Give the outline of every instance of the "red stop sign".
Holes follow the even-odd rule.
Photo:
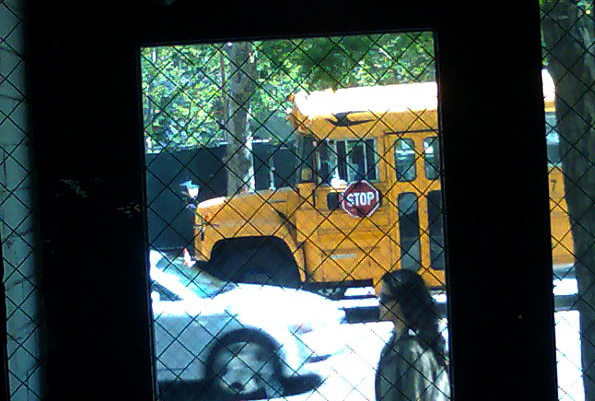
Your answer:
[[[346,188],[340,198],[341,207],[350,215],[354,217],[367,217],[372,215],[380,205],[380,194],[376,188],[366,181],[362,180],[357,182],[350,183]]]

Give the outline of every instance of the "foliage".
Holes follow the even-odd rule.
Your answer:
[[[254,42],[253,47],[257,66],[256,89],[250,100],[250,130],[261,137],[278,142],[286,141],[291,130],[286,121],[286,110],[290,105],[287,99],[291,93],[343,87],[377,85],[434,80],[435,66],[433,51],[433,37],[431,32],[413,32],[415,33],[382,34],[274,40]],[[149,152],[163,148],[174,149],[200,145],[214,146],[224,139],[222,126],[228,121],[224,111],[225,98],[229,93],[228,80],[233,79],[234,68],[225,51],[226,43],[144,48],[141,54],[144,102],[144,120]],[[279,121],[287,126],[278,132]]]
[[[144,122],[148,142],[174,148],[203,144],[207,141],[221,139],[211,134],[220,132],[217,122],[221,119],[216,115],[222,111],[219,89],[222,83],[213,80],[219,78],[219,46],[180,46],[148,48],[142,50],[142,66],[143,80],[142,84],[144,105]]]
[[[594,5],[593,1],[589,0],[571,0],[570,4],[572,4],[574,10],[581,16],[586,17],[586,19],[593,19],[594,17],[593,11]],[[554,1],[550,0],[540,0],[540,12],[542,21],[550,16],[550,14],[554,8],[559,2],[558,0]],[[542,63],[545,69],[550,65],[548,46],[545,42],[544,37],[545,37],[542,26],[542,33],[541,37],[542,45]]]

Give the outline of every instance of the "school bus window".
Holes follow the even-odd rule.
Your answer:
[[[373,181],[376,180],[375,155],[374,139],[370,139],[366,140],[346,140],[347,150],[348,182],[363,180],[364,179]]]
[[[395,162],[397,178],[398,181],[411,181],[415,179],[417,174],[416,173],[415,161],[416,157],[414,141],[412,139],[400,138],[395,143]]]
[[[560,149],[559,147],[560,143],[560,139],[558,133],[554,131],[548,134],[546,138],[547,144],[547,148],[548,162],[553,165],[559,165],[561,161],[560,154]]]
[[[421,265],[420,238],[420,232],[418,206],[418,199],[415,193],[408,192],[402,193],[398,196],[398,201],[397,205],[399,213],[399,230],[401,253],[401,267],[403,268],[418,271]]]
[[[319,169],[318,169],[321,182],[326,184],[330,184],[333,178],[337,178],[337,172],[338,163],[336,149],[334,149],[329,141],[321,141],[319,148]]]
[[[376,141],[373,139],[366,139],[365,142],[365,149],[366,177],[368,181],[374,181],[378,180],[376,167],[377,163],[376,157],[377,157]]]
[[[442,198],[440,190],[429,191],[427,198],[428,218],[428,227],[430,243],[430,258],[431,268],[438,270],[445,270],[445,261],[444,228],[442,210]]]
[[[438,137],[429,137],[424,140],[424,167],[426,178],[432,180],[439,179],[440,158]]]
[[[337,140],[323,141],[319,147],[319,174],[323,183],[331,183],[335,180],[343,181],[344,183],[362,180],[377,181],[376,154],[376,143],[374,139],[368,139],[366,140]]]
[[[553,165],[557,165],[561,163],[560,154],[560,138],[557,131],[555,112],[547,112],[545,118],[546,116],[546,134],[547,150],[548,160],[549,164]]]

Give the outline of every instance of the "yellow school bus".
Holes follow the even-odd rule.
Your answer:
[[[291,98],[293,106],[288,117],[299,139],[299,182],[293,187],[244,193],[230,198],[223,197],[205,201],[197,205],[195,223],[195,254],[197,259],[206,261],[217,274],[228,280],[342,290],[349,286],[376,285],[386,271],[405,268],[418,271],[432,288],[441,288],[444,283],[445,260],[440,175],[440,154],[437,106],[437,85],[432,82],[350,88],[293,94]],[[571,263],[572,244],[568,228],[563,186],[559,166],[551,165],[552,220],[554,231],[554,253],[558,263]],[[546,98],[548,114],[553,111],[553,99]]]

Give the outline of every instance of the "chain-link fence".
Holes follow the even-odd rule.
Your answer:
[[[381,345],[389,338],[378,334],[378,301],[374,294],[381,290],[383,273],[402,269],[418,271],[439,302],[445,302],[443,217],[440,187],[440,138],[436,115],[435,64],[432,33],[369,35],[146,48],[142,53],[151,246],[173,262],[191,267],[198,276],[211,277],[220,283],[245,282],[318,292],[341,306],[349,323],[359,322],[368,328],[357,334]],[[543,74],[551,204],[552,245],[560,399],[579,400],[589,393],[589,358],[591,341],[584,328],[593,309],[588,301],[593,281],[588,256],[593,236],[584,220],[592,203],[586,189],[593,156],[589,153],[590,109],[593,24],[590,6],[579,2],[559,3],[552,1],[543,3],[543,27],[545,66]],[[240,383],[212,372],[209,346],[229,334],[226,330],[209,332],[210,341],[200,346],[199,358],[184,361],[182,371],[191,370],[194,362],[204,366],[203,376],[230,390],[243,391]],[[364,380],[351,385],[347,378],[343,385],[348,393],[373,399],[373,386]],[[314,397],[343,388],[326,384],[300,389]],[[371,369],[363,377],[373,377],[381,349],[363,351]],[[334,370],[330,376],[348,375],[349,361],[342,361],[344,369]],[[157,354],[158,365],[167,370],[166,352]],[[169,376],[168,385],[184,380],[184,374]],[[584,249],[579,252],[576,235],[585,235]],[[248,369],[243,373],[252,380],[263,376]],[[353,355],[362,350],[355,344],[347,344]],[[181,343],[180,336],[168,332],[170,341]],[[240,354],[233,354],[226,357],[232,365]],[[578,157],[584,161],[580,169],[574,168]],[[157,334],[164,328],[157,316]]]
[[[164,398],[195,391],[213,399],[236,393],[241,398],[285,397],[303,393],[314,399],[330,399],[344,393],[344,399],[374,399],[375,384],[381,392],[393,393],[397,379],[383,372],[395,368],[386,362],[394,348],[384,349],[380,369],[376,372],[382,347],[392,336],[392,307],[399,301],[409,329],[416,332],[411,345],[401,338],[394,347],[421,347],[425,351],[412,360],[410,369],[419,369],[424,392],[435,392],[436,400],[448,393],[444,275],[445,264],[437,94],[433,35],[430,31],[404,34],[382,34],[146,48],[141,51],[147,159],[149,226],[151,242],[157,377]],[[174,304],[194,303],[198,311],[173,313]],[[401,294],[421,282],[417,300]],[[181,287],[178,291],[164,282],[167,277]],[[209,309],[212,304],[222,305],[223,309]]]
[[[578,400],[593,398],[593,344],[592,331],[594,307],[593,298],[593,273],[595,269],[591,256],[594,240],[592,213],[594,196],[592,192],[593,162],[593,84],[595,76],[593,52],[595,30],[592,3],[577,1],[545,1],[542,6],[542,35],[544,46],[544,64],[551,77],[546,79],[546,85],[551,84],[551,92],[545,91],[548,151],[550,174],[550,187],[552,226],[552,240],[554,263],[555,292],[559,297],[570,296],[564,307],[571,310],[557,312],[556,321],[560,399]]]
[[[42,365],[39,338],[43,321],[40,314],[37,253],[39,244],[35,231],[35,205],[33,193],[33,170],[31,160],[31,139],[27,122],[28,116],[25,86],[23,1],[2,1],[0,7],[0,162],[2,167],[0,171],[0,224],[4,273],[3,278],[6,297],[7,350],[10,394],[12,400],[37,400],[42,398]]]
[[[392,298],[398,290],[380,279],[388,271],[418,271],[433,294],[436,313],[428,318],[433,328],[426,344],[440,369],[446,340],[443,217],[440,177],[440,132],[437,113],[433,35],[427,31],[407,34],[385,34],[146,48],[141,51],[147,160],[147,181],[157,376],[163,399],[202,394],[211,399],[237,392],[243,398],[374,399],[377,385],[389,391],[396,379],[377,374],[383,347],[391,338],[390,305],[403,301]],[[593,89],[593,9],[586,1],[542,1],[542,29],[545,61],[544,88],[549,167],[559,392],[560,400],[593,399],[595,268],[592,254],[595,225],[593,213]],[[42,325],[39,304],[30,137],[28,132],[23,57],[23,19],[21,2],[4,1],[0,6],[0,53],[1,233],[7,320],[7,349],[11,397],[16,400],[42,398],[40,333]],[[427,381],[430,391],[446,388],[436,381]]]

